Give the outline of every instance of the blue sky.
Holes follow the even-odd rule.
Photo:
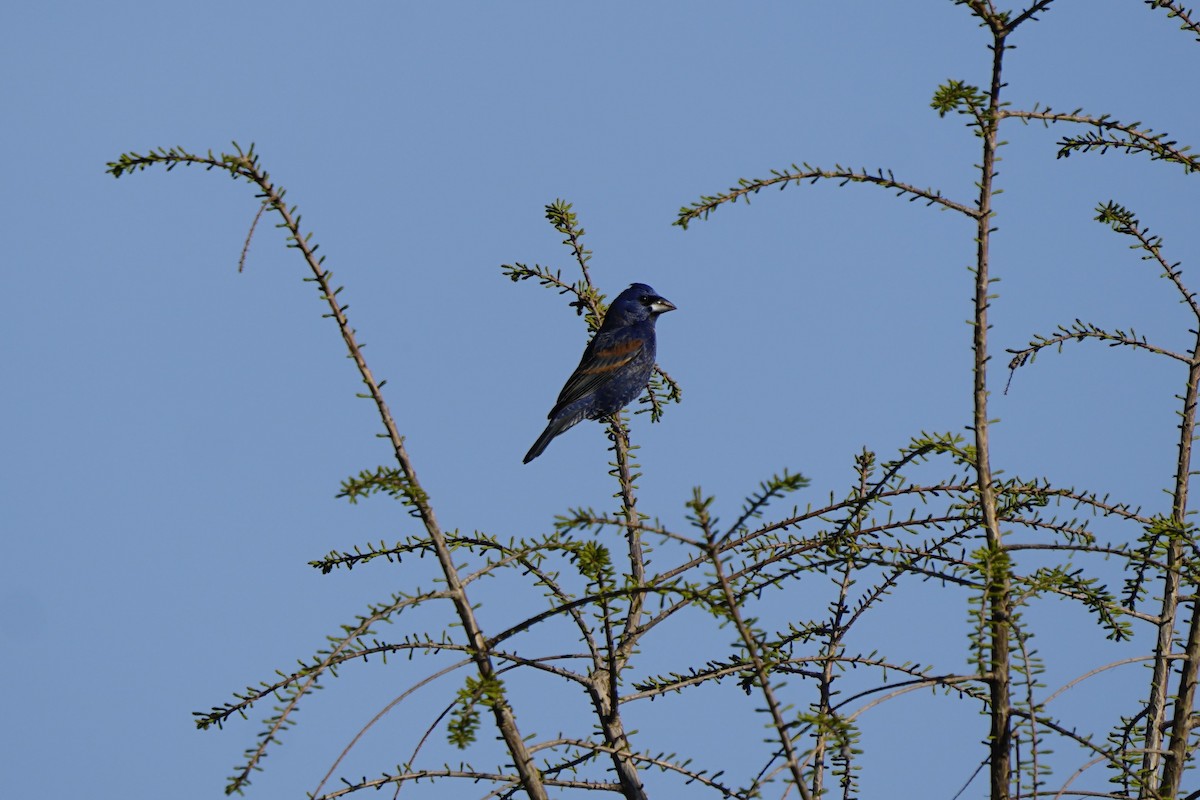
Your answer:
[[[7,311],[1,318],[5,374],[0,492],[5,552],[0,578],[5,795],[212,797],[257,730],[255,722],[198,734],[189,717],[306,656],[366,604],[429,578],[422,565],[321,576],[306,564],[329,551],[415,532],[401,508],[379,501],[352,507],[334,498],[341,478],[387,460],[372,407],[354,397],[358,382],[299,262],[270,226],[257,232],[243,275],[235,267],[256,203],[247,186],[199,170],[145,173],[115,182],[103,168],[121,152],[176,144],[199,151],[253,142],[326,254],[444,526],[513,536],[544,532],[566,507],[611,503],[602,428],[581,424],[528,467],[520,461],[585,342],[583,326],[553,293],[503,278],[501,263],[572,264],[541,208],[559,196],[573,202],[588,233],[595,279],[612,295],[632,281],[648,282],[680,308],[659,322],[659,362],[683,385],[684,401],[657,426],[637,416],[643,510],[678,523],[693,485],[713,491],[727,516],[762,479],[786,466],[814,480],[799,502],[819,502],[848,482],[854,453],[866,446],[888,455],[923,430],[961,430],[969,421],[970,224],[870,187],[807,186],[764,194],[684,231],[670,225],[682,204],[793,162],[893,168],[898,178],[970,201],[977,142],[956,118],[939,119],[928,100],[945,79],[985,80],[987,39],[964,10],[942,0],[903,3],[484,4],[205,4],[20,5],[4,11],[0,50]],[[997,352],[1078,317],[1186,348],[1188,319],[1165,283],[1092,216],[1095,204],[1112,198],[1135,210],[1187,270],[1196,257],[1196,176],[1133,156],[1053,158],[1061,131],[1011,125],[1000,169],[993,346]],[[996,464],[1010,474],[1041,474],[1162,511],[1174,464],[1178,365],[1087,344],[1039,360],[993,401]],[[1008,100],[1135,119],[1187,142],[1200,139],[1200,114],[1192,92],[1200,45],[1135,0],[1064,1],[1020,31],[1009,59]],[[371,667],[334,683],[306,709],[251,791],[262,797],[310,790],[353,732],[415,675]],[[1057,622],[1050,607],[1045,653],[1102,637],[1075,616]],[[367,773],[401,760],[387,737],[408,735],[398,719],[356,768]],[[914,724],[913,705],[896,707],[906,746],[937,736],[936,711]],[[676,708],[688,726],[719,725],[720,703]],[[901,747],[863,787],[886,786],[911,755]],[[973,761],[932,790],[951,796],[969,775]],[[964,759],[981,757],[971,708]],[[899,748],[884,721],[872,741]],[[1005,358],[996,358],[993,388],[1003,387]],[[405,721],[439,707],[436,692]]]

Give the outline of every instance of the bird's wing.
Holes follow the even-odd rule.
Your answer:
[[[559,410],[581,398],[615,377],[621,369],[636,359],[645,347],[646,338],[636,335],[610,338],[601,341],[599,336],[589,344],[579,365],[563,387],[555,407],[548,416],[553,417]]]

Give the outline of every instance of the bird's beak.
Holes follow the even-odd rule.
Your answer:
[[[676,310],[676,306],[674,304],[662,297],[658,297],[648,306],[655,315],[671,311]]]

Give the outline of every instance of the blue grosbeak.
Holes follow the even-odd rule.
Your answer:
[[[550,422],[523,459],[528,463],[542,453],[551,440],[584,419],[599,419],[614,414],[636,398],[647,385],[655,362],[656,348],[655,323],[658,315],[677,308],[647,285],[636,282],[619,295],[610,306],[599,329],[586,348],[579,365],[563,387],[555,405],[548,415]]]

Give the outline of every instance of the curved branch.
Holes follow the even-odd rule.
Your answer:
[[[272,182],[252,146],[245,152],[234,142],[235,154],[198,156],[176,148],[160,149],[145,156],[134,153],[123,154],[108,165],[109,173],[117,177],[158,164],[170,169],[179,164],[197,164],[209,169],[223,169],[235,178],[242,178],[257,186],[263,203],[279,214],[287,234],[288,247],[299,250],[330,311],[326,316],[335,320],[345,345],[376,408],[408,490],[407,501],[422,522],[432,541],[453,603],[469,643],[478,672],[485,681],[494,679],[495,673],[486,641],[464,588],[445,537],[427,495],[421,486],[394,417],[382,393],[382,383],[375,378],[366,361],[356,335],[346,316],[347,307],[338,298],[342,287],[334,288],[331,282],[332,273],[323,267],[324,257],[315,256],[318,246],[311,242],[311,235],[302,232],[296,207],[284,204],[285,191]],[[533,764],[509,703],[490,703],[498,727],[515,764],[520,783],[534,800],[549,800],[540,775]],[[273,735],[262,739],[244,770],[232,780],[228,790],[237,791],[247,784],[250,772],[256,767]],[[293,702],[277,721],[277,729],[294,707]]]
[[[705,219],[720,206],[742,200],[749,203],[749,197],[765,188],[778,185],[781,190],[790,184],[807,181],[814,183],[820,180],[836,180],[842,185],[849,183],[865,183],[895,190],[898,196],[907,196],[910,201],[925,200],[927,205],[938,205],[976,219],[981,215],[976,209],[949,199],[934,189],[922,189],[910,184],[896,180],[891,171],[868,172],[865,168],[857,170],[837,165],[831,170],[821,169],[805,163],[801,165],[792,164],[790,170],[771,170],[772,177],[764,179],[739,179],[738,185],[719,195],[701,197],[700,201],[681,208],[674,224],[686,229],[692,221]]]
[[[1190,357],[1148,343],[1144,337],[1139,337],[1132,332],[1119,331],[1111,332],[1101,329],[1094,325],[1077,320],[1071,327],[1059,326],[1060,333],[1048,337],[1038,336],[1030,342],[1028,347],[1020,349],[1009,349],[1005,351],[1014,355],[1008,365],[1011,372],[1034,360],[1039,352],[1047,347],[1057,347],[1060,352],[1063,345],[1069,342],[1090,339],[1102,341],[1113,347],[1125,346],[1143,350],[1177,360],[1185,364],[1191,364]]]
[[[1065,122],[1097,128],[1096,132],[1075,137],[1064,137],[1059,143],[1058,157],[1067,158],[1074,152],[1085,152],[1096,150],[1118,149],[1130,153],[1143,152],[1149,154],[1152,160],[1162,160],[1179,164],[1189,173],[1200,170],[1200,159],[1188,153],[1189,146],[1181,147],[1165,133],[1155,133],[1153,129],[1140,127],[1140,122],[1122,123],[1105,115],[1097,117],[1081,113],[1081,108],[1068,113],[1053,112],[1051,108],[1039,109],[1035,107],[1032,111],[1002,110],[999,118],[1009,117],[1028,121],[1040,121],[1046,124]]]
[[[1162,8],[1167,10],[1169,18],[1173,17],[1180,21],[1180,30],[1189,31],[1197,35],[1197,41],[1200,41],[1200,21],[1193,19],[1194,10],[1186,8],[1174,0],[1143,0],[1149,7],[1156,10]]]

